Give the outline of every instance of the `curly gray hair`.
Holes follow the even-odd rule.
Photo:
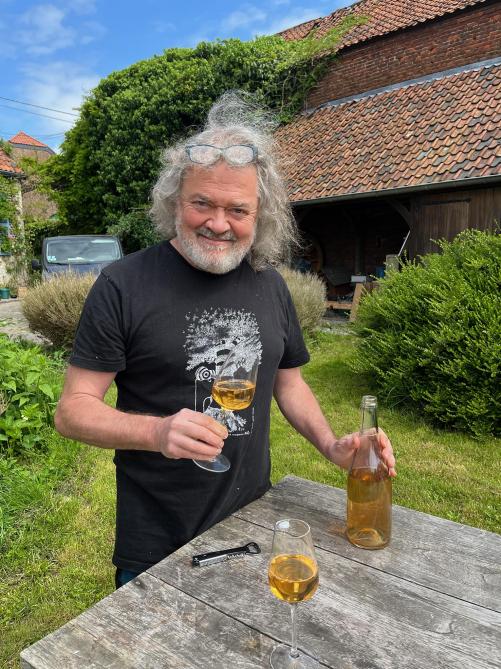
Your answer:
[[[288,259],[290,255],[299,245],[299,233],[292,213],[286,188],[278,166],[277,149],[272,133],[273,120],[250,102],[245,94],[231,92],[223,95],[213,106],[209,112],[207,122],[203,131],[182,140],[165,150],[163,154],[163,168],[152,192],[153,203],[150,214],[160,235],[167,240],[176,237],[176,208],[184,175],[193,165],[185,151],[188,144],[210,144],[221,147],[237,144],[250,144],[257,149],[256,165],[258,181],[258,207],[255,238],[249,253],[249,262],[257,272],[269,265],[276,265]]]

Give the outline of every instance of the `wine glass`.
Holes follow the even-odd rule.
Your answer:
[[[230,433],[233,411],[247,409],[253,401],[256,385],[259,362],[259,357],[247,356],[245,360],[232,350],[217,372],[213,382],[211,394],[213,399],[221,406],[220,419]],[[230,462],[226,456],[221,454],[210,460],[192,460],[196,465],[208,471],[219,473],[227,471],[231,466]]]
[[[270,590],[278,599],[288,602],[291,606],[292,630],[292,646],[281,644],[274,649],[270,658],[270,662],[272,669],[315,669],[321,666],[316,660],[299,652],[297,646],[297,636],[296,623],[298,602],[309,600],[314,594],[318,586],[318,568],[310,528],[306,522],[296,519],[286,519],[276,522],[274,530],[272,554],[268,573]]]

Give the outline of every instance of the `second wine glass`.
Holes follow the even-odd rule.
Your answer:
[[[238,359],[234,351],[230,353],[217,372],[213,382],[211,396],[221,408],[219,421],[226,426],[230,432],[233,411],[243,410],[249,407],[253,400],[256,388],[259,359],[257,358],[243,361]],[[231,466],[230,462],[226,456],[221,454],[210,460],[192,460],[200,467],[208,471],[219,473],[227,471]]]
[[[281,644],[275,648],[270,658],[270,662],[272,669],[316,669],[322,666],[311,657],[300,652],[297,647],[297,628],[296,624],[297,606],[299,602],[309,600],[317,590],[319,580],[318,575],[318,567],[309,525],[304,521],[296,519],[286,519],[276,522],[274,530],[272,554],[268,574],[271,592],[279,599],[288,602],[291,606],[292,630],[292,646]]]

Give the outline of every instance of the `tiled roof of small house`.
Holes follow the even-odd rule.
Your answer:
[[[481,177],[501,175],[501,65],[492,65],[428,80],[395,87],[383,92],[359,96],[353,100],[327,105],[297,119],[277,132],[277,138],[286,155],[285,168],[291,200],[295,202],[365,193],[376,193],[386,190]]]
[[[49,146],[30,136],[26,132],[20,131],[14,136],[8,140],[10,144],[30,146],[44,148],[52,151]]]
[[[22,170],[20,169],[2,148],[0,148],[0,173],[4,174],[10,174],[14,176],[23,174]]]
[[[353,14],[362,16],[368,19],[364,25],[355,26],[344,36],[339,44],[339,49],[402,29],[408,28],[456,11],[485,2],[485,0],[361,0],[352,5],[338,10],[327,16],[312,20],[285,30],[278,34],[289,40],[303,39],[314,29],[319,38],[330,29],[338,25],[345,17]]]

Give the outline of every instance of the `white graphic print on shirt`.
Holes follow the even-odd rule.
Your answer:
[[[208,309],[199,314],[187,314],[187,326],[184,348],[187,355],[187,371],[194,371],[194,409],[207,414],[226,424],[233,437],[251,435],[254,422],[254,405],[245,410],[237,412],[225,412],[224,422],[221,409],[211,397],[212,382],[230,353],[234,354],[230,372],[239,367],[249,370],[257,359],[261,361],[262,347],[258,324],[254,314],[242,310],[226,309]]]

